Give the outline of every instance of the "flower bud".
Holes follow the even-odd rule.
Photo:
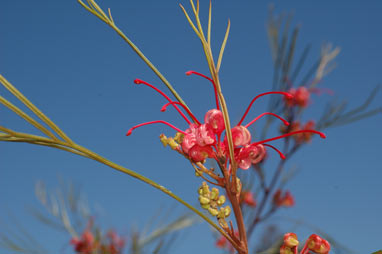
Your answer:
[[[223,195],[221,195],[217,201],[217,204],[220,206],[224,204],[226,200],[226,197]]]
[[[230,215],[231,211],[231,207],[230,206],[226,206],[224,210],[224,214],[226,218],[227,217]]]
[[[205,196],[209,195],[210,193],[209,187],[206,182],[203,182],[202,185],[201,189],[202,187],[202,194]]]
[[[180,144],[183,142],[184,134],[183,134],[179,132],[177,132],[174,138],[175,141]]]
[[[293,247],[298,246],[299,242],[297,239],[297,235],[294,233],[286,233],[284,236],[284,244],[288,247],[292,248]]]
[[[219,212],[217,211],[219,210],[209,207],[211,208],[208,208],[209,213],[213,216],[217,216]]]
[[[179,144],[172,138],[168,138],[168,145],[172,148],[170,149],[176,150],[179,146]]]
[[[219,194],[219,190],[216,188],[212,188],[212,190],[210,194],[210,196],[211,200],[215,200],[215,202],[218,198]]]
[[[200,206],[204,209],[209,209],[210,208],[210,204],[205,204]]]
[[[168,144],[168,140],[167,137],[163,134],[161,134],[160,136],[160,140],[162,143],[164,147],[165,145],[165,148]]]
[[[210,203],[210,199],[201,195],[200,197],[199,195],[199,201],[201,205],[205,205]]]

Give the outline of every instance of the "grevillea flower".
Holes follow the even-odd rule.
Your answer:
[[[104,251],[101,253],[114,254],[121,254],[126,242],[125,243],[125,239],[124,239],[118,235],[115,231],[110,231],[107,233],[107,237],[109,241],[109,242],[103,245],[101,249]]]
[[[310,98],[310,91],[305,86],[301,86],[296,89],[294,87],[287,91],[294,96],[290,99],[286,99],[286,104],[289,106],[294,106],[305,107],[309,104]]]
[[[273,200],[273,204],[278,207],[279,207],[283,206],[288,207],[294,206],[295,203],[294,198],[290,192],[288,191],[287,191],[282,194],[281,190],[279,189],[274,193]]]
[[[328,241],[315,234],[312,234],[305,243],[305,244],[300,252],[300,254],[307,254],[311,251],[318,254],[328,254],[330,250],[331,247]],[[285,233],[283,241],[284,239],[283,244],[280,249],[280,254],[297,254],[298,252],[298,248],[299,242],[295,233]]]
[[[92,233],[88,230],[85,230],[81,236],[81,238],[77,238],[75,237],[71,239],[70,244],[73,245],[76,252],[82,254],[91,254],[92,252],[96,247],[94,237]]]
[[[183,136],[180,138],[171,138],[171,142],[163,135],[161,135],[161,141],[166,145],[171,143],[172,148],[182,154],[193,162],[204,162],[207,158],[211,158],[228,163],[230,159],[227,138],[225,134],[223,138],[222,135],[225,130],[225,126],[223,114],[220,110],[218,97],[214,81],[210,78],[200,73],[193,71],[188,71],[187,75],[194,74],[205,78],[210,81],[213,86],[215,93],[216,108],[207,111],[204,117],[204,123],[200,122],[195,115],[193,115],[187,107],[179,102],[172,101],[166,94],[154,86],[142,80],[137,79],[133,82],[136,84],[143,84],[153,89],[163,96],[168,102],[161,108],[161,112],[166,111],[167,107],[171,105],[175,108],[188,124],[188,128],[184,131],[165,121],[159,120],[143,123],[135,126],[129,129],[126,135],[130,135],[134,129],[146,125],[158,123],[164,124],[174,129]],[[283,95],[286,99],[290,99],[294,96],[288,92],[269,92],[258,95],[251,101],[240,121],[231,130],[234,148],[234,158],[240,168],[247,169],[252,165],[256,164],[263,160],[266,154],[266,147],[275,150],[283,160],[285,157],[277,148],[265,143],[300,133],[319,134],[322,138],[326,138],[323,133],[310,129],[304,129],[286,133],[280,136],[260,141],[252,141],[252,136],[247,128],[264,116],[269,115],[277,118],[282,121],[285,126],[290,125],[287,121],[279,116],[270,112],[266,112],[261,114],[245,125],[242,124],[254,102],[259,98],[265,95],[272,94],[278,94]],[[182,112],[181,108],[187,113],[191,120]],[[175,139],[179,145],[174,144]]]

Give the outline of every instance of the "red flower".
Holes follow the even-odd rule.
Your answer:
[[[84,254],[91,254],[95,247],[95,243],[93,234],[89,231],[87,230],[83,232],[80,239],[79,239],[75,237],[71,239],[70,244],[74,245],[74,248],[77,253]]]
[[[243,191],[241,194],[242,202],[247,205],[253,207],[254,207],[258,204],[257,203],[253,196],[252,192],[247,191]]]
[[[278,189],[275,193],[273,197],[273,204],[278,207],[282,206],[289,207],[294,206],[295,203],[294,198],[290,192],[288,191],[284,192],[283,196],[282,193],[280,189]]]
[[[288,93],[292,95],[292,97],[286,97],[285,100],[286,105],[291,107],[292,106],[306,107],[309,104],[310,100],[310,92],[306,87],[302,86],[296,89],[294,88],[290,88],[288,91]]]
[[[329,242],[319,236],[315,234],[312,234],[305,243],[305,244],[300,253],[301,254],[307,254],[311,251],[318,254],[328,254],[331,248]],[[286,233],[284,236],[284,242],[280,249],[280,254],[297,254],[298,252],[298,246],[299,242],[295,233]]]
[[[229,162],[230,159],[227,138],[223,136],[223,142],[221,135],[225,129],[224,118],[219,106],[219,102],[214,81],[208,77],[202,74],[190,70],[187,75],[195,74],[203,77],[207,79],[212,83],[215,93],[216,109],[211,109],[205,114],[204,123],[199,122],[197,118],[181,103],[173,101],[165,94],[153,85],[139,79],[133,81],[137,84],[142,84],[152,88],[162,95],[169,102],[162,107],[161,111],[165,111],[169,105],[172,105],[186,121],[189,127],[184,131],[167,122],[160,120],[139,124],[129,129],[126,135],[130,135],[134,129],[148,124],[161,123],[167,125],[183,135],[178,141],[180,146],[173,145],[174,149],[194,162],[204,162],[205,159],[210,158],[216,159],[224,157],[224,161]],[[315,130],[307,129],[299,130],[276,137],[260,141],[251,141],[251,134],[247,128],[265,115],[271,115],[281,120],[286,125],[290,124],[279,116],[269,112],[261,114],[245,125],[242,124],[254,102],[259,98],[265,95],[272,94],[281,94],[287,99],[293,98],[291,94],[284,92],[267,92],[257,96],[252,100],[238,124],[231,129],[234,148],[234,158],[237,162],[239,167],[243,169],[247,169],[252,165],[258,163],[263,160],[266,154],[265,146],[271,148],[278,152],[281,158],[285,160],[285,156],[277,148],[265,143],[278,139],[297,134],[307,133],[312,134],[319,134],[322,138],[326,138],[324,134]],[[190,121],[178,106],[182,107],[192,119]],[[299,91],[297,98],[302,98],[302,91]],[[165,140],[163,134],[160,140]]]

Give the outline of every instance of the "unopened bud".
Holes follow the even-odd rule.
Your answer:
[[[167,137],[163,134],[160,135],[160,140],[165,147],[168,145],[168,141]]]
[[[177,132],[174,138],[175,141],[180,144],[182,143],[184,136],[185,135],[179,132]]]
[[[223,205],[225,203],[226,199],[227,198],[223,195],[221,195],[218,200],[217,203],[219,206]]]
[[[206,182],[203,182],[202,185],[202,189],[204,197],[205,196],[210,194],[209,186],[208,186]]]
[[[205,205],[201,205],[201,206],[203,209],[207,209],[210,208],[210,204],[203,204]]]
[[[224,209],[224,213],[225,217],[228,217],[230,215],[231,211],[231,207],[230,206],[226,206]]]
[[[217,216],[219,212],[217,211],[219,210],[209,207],[211,208],[208,208],[209,213],[213,216]]]
[[[172,138],[168,138],[168,144],[171,148],[172,149],[174,150],[178,148],[179,144]]]
[[[212,190],[210,194],[210,198],[213,200],[217,200],[219,195],[219,190],[216,188],[212,188]]]
[[[201,205],[205,205],[210,203],[210,199],[204,196],[200,195],[199,197],[199,201]]]

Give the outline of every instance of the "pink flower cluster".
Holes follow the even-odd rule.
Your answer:
[[[130,135],[134,129],[145,125],[157,123],[166,124],[180,133],[183,134],[181,138],[176,139],[177,142],[173,142],[171,147],[179,152],[194,162],[203,162],[208,158],[214,159],[221,163],[228,163],[230,160],[230,155],[226,133],[222,140],[222,133],[226,130],[223,114],[219,107],[219,102],[214,81],[210,78],[202,74],[190,70],[187,75],[193,74],[204,77],[212,83],[215,93],[216,108],[208,111],[205,115],[203,124],[195,117],[186,106],[178,102],[172,101],[169,97],[156,87],[142,80],[138,79],[134,81],[137,84],[143,84],[155,90],[168,100],[168,103],[163,106],[161,111],[165,111],[170,104],[175,108],[188,124],[188,128],[184,131],[167,122],[160,120],[143,123],[130,128],[126,135]],[[295,97],[287,92],[268,92],[256,96],[251,102],[238,124],[231,129],[234,151],[234,159],[241,169],[247,169],[251,166],[263,160],[266,154],[266,146],[277,151],[282,159],[286,158],[278,149],[266,143],[274,140],[301,133],[318,134],[323,138],[326,138],[323,133],[313,130],[305,129],[287,133],[280,136],[260,141],[251,141],[252,137],[248,127],[264,116],[271,115],[281,120],[286,126],[290,124],[278,115],[268,112],[261,114],[245,125],[242,124],[252,105],[257,99],[265,95],[272,94],[281,94],[288,100]],[[182,107],[191,118],[191,122],[178,106]],[[168,141],[163,134],[160,140]]]
[[[75,237],[71,239],[70,244],[74,246],[75,252],[79,254],[91,254],[95,253],[106,254],[121,254],[125,245],[125,240],[119,236],[113,231],[109,231],[106,236],[102,239],[97,239],[100,237],[95,237],[92,232],[87,228],[82,234],[80,238]]]

